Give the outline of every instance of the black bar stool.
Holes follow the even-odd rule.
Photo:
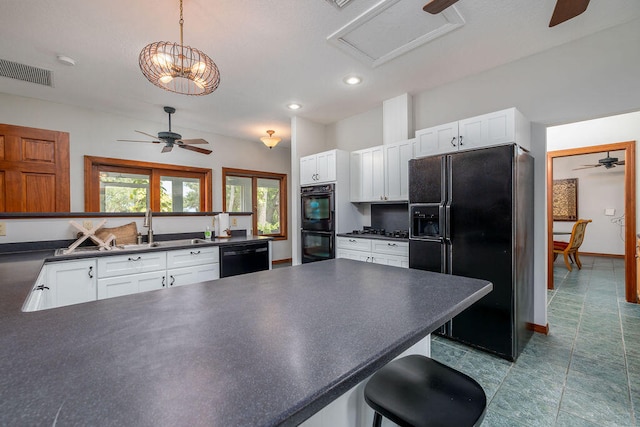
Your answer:
[[[468,426],[479,426],[484,418],[486,407],[486,396],[481,386],[472,378],[428,357],[417,355],[411,355],[393,361],[382,368],[371,377],[365,387],[364,394],[367,403],[375,412],[373,427],[381,427],[382,415],[402,427],[453,426],[457,427]]]

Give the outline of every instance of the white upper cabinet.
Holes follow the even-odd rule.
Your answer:
[[[351,202],[405,201],[408,199],[408,162],[412,156],[412,147],[413,139],[400,142],[351,152]]]
[[[336,181],[337,175],[337,153],[335,149],[328,151],[300,158],[300,185],[310,185]]]
[[[415,136],[414,157],[422,157],[446,153],[458,150],[458,121],[416,131]]]
[[[414,157],[422,157],[484,147],[515,143],[528,150],[530,149],[530,123],[517,109],[511,108],[450,123],[416,131],[416,142],[414,146]]]
[[[413,140],[407,140],[405,141],[383,146],[384,152],[384,160],[385,200],[396,201],[408,201],[408,163],[412,156],[412,150]]]

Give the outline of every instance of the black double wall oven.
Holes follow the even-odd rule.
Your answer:
[[[307,263],[335,258],[335,184],[320,185],[304,187],[301,188],[301,243],[302,263]]]

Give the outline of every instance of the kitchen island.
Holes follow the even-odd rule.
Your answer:
[[[248,426],[297,425],[370,376],[375,371],[492,290],[490,282],[340,259],[272,270],[171,289],[161,290],[29,313],[19,311],[32,285],[25,282],[26,271],[39,268],[37,254],[17,255],[0,257],[0,425],[193,425]]]

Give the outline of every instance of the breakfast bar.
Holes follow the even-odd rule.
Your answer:
[[[270,270],[181,287],[125,296],[28,313],[19,310],[31,287],[17,270],[37,269],[37,256],[21,259],[19,254],[0,258],[0,425],[120,425],[159,426],[192,425],[249,426],[299,425],[457,314],[491,291],[491,282],[341,259]]]

